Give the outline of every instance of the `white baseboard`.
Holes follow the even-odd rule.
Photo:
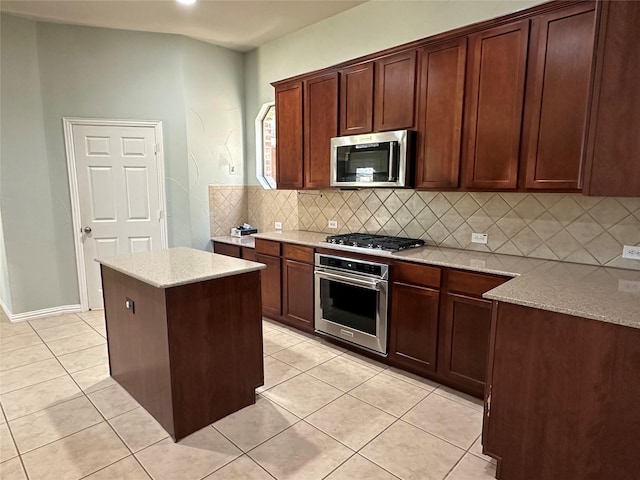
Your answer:
[[[57,315],[65,313],[75,313],[83,311],[82,310],[80,303],[75,305],[67,305],[55,307],[33,311],[16,314],[10,314],[3,304],[3,308],[5,311],[11,322],[19,322],[31,320],[43,317]]]
[[[7,317],[11,320],[12,316],[12,314],[9,308],[8,307],[0,297],[0,307],[4,312]]]

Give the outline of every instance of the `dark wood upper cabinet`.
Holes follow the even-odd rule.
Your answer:
[[[464,37],[456,40],[425,47],[420,52],[420,71],[418,121],[418,138],[416,168],[416,188],[455,188],[459,186],[462,120],[465,79],[467,39]]]
[[[373,96],[374,74],[374,62],[367,63],[343,69],[340,72],[340,135],[352,135],[372,132],[373,126]]]
[[[416,50],[409,51],[385,57],[375,62],[374,131],[400,130],[414,127],[414,117],[416,82]]]
[[[581,185],[581,169],[592,63],[595,19],[595,4],[590,2],[535,17],[532,21],[527,90],[525,104],[525,120],[523,136],[523,163],[526,167],[525,176],[525,189],[579,189]]]
[[[330,139],[338,135],[338,74],[336,72],[305,80],[304,99],[304,185],[307,188],[328,188],[330,184]]]
[[[277,158],[276,181],[278,189],[299,189],[303,187],[303,86],[301,81],[295,83],[276,87],[275,93],[276,115],[276,133],[277,143],[276,154]]]
[[[640,161],[638,157],[640,150],[640,98],[638,91],[640,73],[640,1],[604,1],[597,4],[600,10],[593,80],[593,94],[590,106],[590,119],[586,150],[586,160],[584,194],[598,196],[640,196]]]
[[[526,70],[529,27],[529,20],[522,21],[487,29],[470,36],[470,49],[466,93],[465,118],[465,144],[464,151],[465,187],[472,189],[488,189],[497,190],[517,188],[517,181]]]

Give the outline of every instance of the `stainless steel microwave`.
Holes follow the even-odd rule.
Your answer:
[[[413,144],[415,131],[407,130],[384,132],[331,138],[331,186],[352,188],[373,187],[381,187],[394,188],[411,186]]]

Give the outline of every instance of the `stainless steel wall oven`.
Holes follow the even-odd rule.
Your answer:
[[[332,255],[315,254],[315,331],[361,346],[381,355],[387,355],[388,265]]]

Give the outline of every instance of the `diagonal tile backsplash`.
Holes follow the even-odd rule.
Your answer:
[[[366,189],[355,191],[323,190],[319,191],[292,191],[264,190],[260,187],[232,187],[240,190],[247,199],[247,219],[261,231],[272,231],[274,221],[281,221],[285,230],[297,229],[331,233],[364,232],[424,238],[428,245],[433,245],[598,265],[605,265],[640,270],[640,261],[621,259],[622,245],[640,245],[640,198],[585,197],[579,194],[543,193],[431,192],[402,189]],[[234,215],[222,215],[222,210],[237,211],[223,202],[217,206],[215,190],[231,187],[210,187],[214,192],[211,196],[212,230],[227,235],[229,228],[222,228],[221,223]],[[470,243],[471,232],[488,233],[488,245]],[[327,220],[337,220],[339,229],[327,229]]]

